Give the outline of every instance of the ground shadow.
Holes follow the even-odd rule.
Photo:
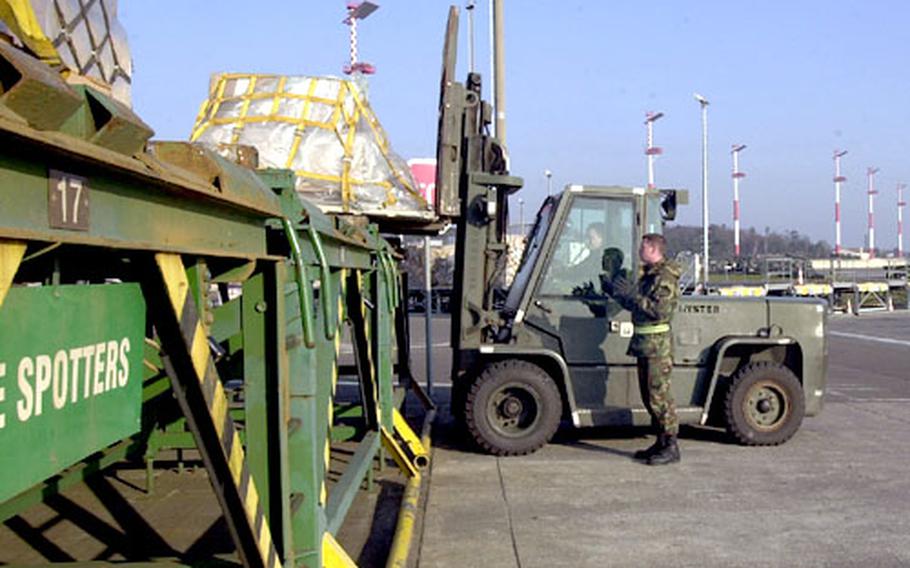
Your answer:
[[[238,566],[215,556],[234,553],[234,546],[224,517],[220,517],[201,534],[184,553],[172,547],[151,523],[148,517],[123,494],[123,490],[146,494],[146,490],[118,476],[123,468],[119,468],[88,480],[84,485],[95,498],[88,505],[63,494],[47,496],[43,505],[53,513],[40,523],[29,520],[29,515],[17,515],[5,521],[4,525],[31,549],[49,562],[112,561],[138,562],[164,559],[170,559],[198,566]],[[89,558],[78,549],[64,550],[71,545],[72,536],[61,540],[53,535],[52,530],[58,532],[62,524],[71,525],[86,536],[82,537],[98,543]],[[171,520],[181,524],[180,512],[175,511]]]
[[[226,519],[222,516],[212,523],[206,531],[181,555],[182,562],[189,562],[197,566],[201,565],[210,566],[238,566],[238,564],[220,560],[213,560],[212,555],[222,553],[230,553],[234,551],[233,542],[227,524]]]
[[[381,567],[386,565],[397,523],[399,511],[405,487],[401,483],[389,480],[381,480],[376,483],[381,487],[377,498],[367,539],[357,558],[357,566],[366,568],[375,567]]]
[[[17,515],[5,521],[4,525],[30,546],[34,550],[40,554],[50,562],[73,562],[77,559],[68,554],[45,536],[44,531],[57,524],[59,519],[55,518],[48,522],[38,526],[33,526],[20,516]],[[6,564],[1,561],[0,564]]]

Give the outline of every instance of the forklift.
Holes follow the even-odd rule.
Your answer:
[[[633,279],[640,269],[636,252],[643,234],[662,233],[665,222],[674,220],[677,208],[687,202],[686,191],[630,187],[573,185],[543,201],[530,232],[517,273],[502,294],[507,253],[508,198],[522,187],[522,179],[509,174],[506,147],[490,132],[493,108],[481,97],[481,75],[469,73],[464,83],[455,80],[458,12],[451,7],[443,53],[437,148],[436,212],[456,227],[455,278],[451,302],[452,394],[452,413],[482,451],[501,456],[528,454],[546,445],[563,421],[577,427],[608,426],[647,426],[652,422],[639,393],[636,360],[626,352],[634,329],[629,315],[604,291],[603,280],[621,273]],[[827,376],[827,310],[824,301],[812,299],[723,297],[706,294],[681,296],[673,321],[674,365],[672,387],[681,424],[724,426],[734,440],[745,445],[776,445],[791,439],[805,417],[821,412]]]

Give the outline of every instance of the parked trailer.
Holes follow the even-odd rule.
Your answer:
[[[372,224],[358,227],[322,213],[295,193],[291,171],[253,171],[236,165],[199,146],[176,142],[148,143],[153,132],[131,110],[90,86],[71,87],[36,59],[0,41],[0,67],[3,77],[0,105],[0,449],[0,520],[4,520],[125,459],[153,459],[156,448],[188,442],[170,410],[174,405],[200,453],[241,561],[247,566],[353,566],[353,562],[335,538],[357,491],[384,447],[408,478],[418,479],[428,452],[395,407],[393,348],[407,321],[394,252]],[[361,395],[357,428],[348,434],[360,443],[339,480],[329,489],[327,479],[335,419],[340,346],[344,325],[350,328]],[[398,371],[407,379],[407,343],[399,344]],[[230,383],[240,406],[232,410],[225,384]]]

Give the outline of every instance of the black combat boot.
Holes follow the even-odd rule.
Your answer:
[[[650,457],[647,461],[648,465],[667,465],[672,463],[679,462],[681,458],[675,435],[666,434],[662,436],[664,441],[661,449]]]
[[[657,453],[663,448],[664,440],[664,434],[657,434],[655,441],[650,447],[635,452],[633,457],[637,460],[647,460]]]

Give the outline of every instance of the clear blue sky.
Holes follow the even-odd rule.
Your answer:
[[[658,186],[689,188],[693,197],[679,219],[683,224],[701,223],[700,115],[692,94],[696,90],[709,98],[711,221],[731,225],[731,143],[745,143],[740,166],[748,175],[741,185],[743,227],[799,230],[817,239],[833,240],[833,149],[846,148],[843,235],[847,246],[863,245],[866,222],[865,169],[877,165],[877,245],[890,248],[896,241],[896,182],[910,181],[910,76],[908,72],[910,3],[899,1],[705,1],[595,2],[506,0],[506,37],[508,141],[514,173],[524,177],[526,207],[534,210],[545,192],[544,169],[552,169],[554,188],[569,183],[645,185],[644,115],[649,109],[667,114],[655,125],[656,144],[665,148],[655,167]],[[343,0],[242,2],[238,0],[206,1],[121,1],[120,18],[129,35],[134,61],[134,106],[161,138],[178,139],[187,137],[212,72],[232,71],[338,75],[349,54]],[[442,36],[449,3],[435,0],[380,0],[381,8],[360,27],[361,57],[379,68],[370,85],[371,102],[397,150],[403,157],[431,156],[434,151]],[[477,70],[488,76],[487,0],[477,0]],[[466,71],[466,18],[463,11],[459,77]]]

